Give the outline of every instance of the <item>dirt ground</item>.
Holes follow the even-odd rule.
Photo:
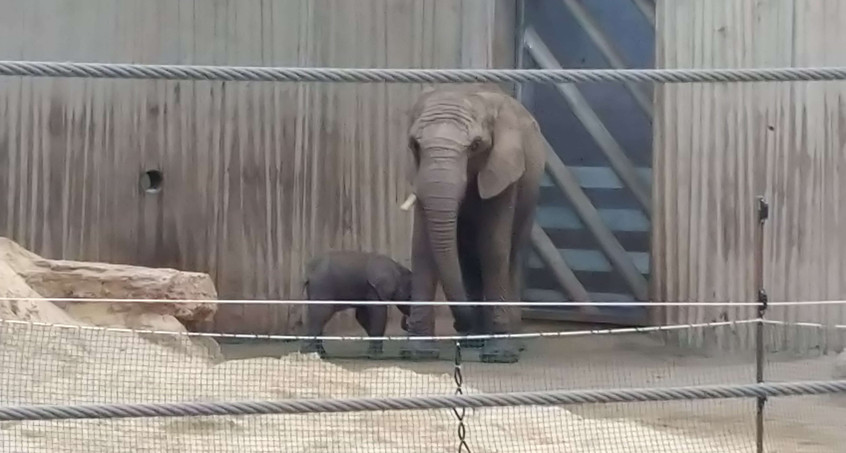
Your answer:
[[[517,364],[487,364],[478,362],[475,350],[464,350],[463,376],[466,385],[488,392],[673,386],[750,383],[755,381],[755,363],[753,355],[704,354],[667,346],[658,334],[628,334],[624,335],[602,335],[526,340],[526,349]],[[756,402],[751,399],[578,405],[567,408],[585,418],[629,419],[660,429],[696,437],[721,452],[731,451],[728,446],[738,439],[748,440],[750,447],[747,451],[754,451]],[[846,395],[825,395],[816,397],[769,398],[765,408],[765,451],[775,453],[844,452],[846,446]],[[385,366],[396,366],[424,373],[452,373],[454,345],[444,342],[440,361],[412,362],[397,360],[399,344],[387,344],[383,360],[363,359],[364,345],[326,343],[330,361],[351,369]],[[831,379],[834,355],[805,358],[768,355],[766,367],[766,380],[779,381]],[[222,344],[222,352],[229,359],[284,355],[296,349],[296,343],[254,343]],[[583,330],[592,326],[526,322],[524,331]],[[487,435],[487,427],[470,425],[466,429],[476,435]],[[625,433],[621,433],[620,443],[625,446]],[[448,320],[439,320],[439,325],[449,325]],[[356,330],[348,334],[361,335]]]

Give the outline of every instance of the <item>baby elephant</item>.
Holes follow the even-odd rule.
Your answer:
[[[350,251],[334,251],[325,254],[311,260],[307,266],[304,290],[307,300],[317,300],[354,301],[358,300],[409,301],[411,297],[411,271],[405,267],[386,256],[374,253]],[[384,336],[387,320],[388,305],[334,304],[332,305],[307,305],[305,316],[305,336],[321,336],[325,325],[337,311],[355,307],[356,319],[369,336]],[[302,353],[317,352],[322,356],[326,355],[321,340],[306,340],[300,349]],[[383,346],[381,340],[369,341],[368,355],[377,355],[382,353]],[[407,329],[406,321],[409,311],[408,305],[396,305],[403,314],[402,328]]]

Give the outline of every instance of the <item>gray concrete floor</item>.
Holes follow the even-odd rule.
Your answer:
[[[466,350],[463,374],[466,385],[488,392],[630,387],[645,387],[750,383],[755,381],[754,356],[747,354],[730,356],[723,353],[704,354],[667,346],[660,335],[628,334],[624,335],[602,335],[526,340],[526,349],[517,364],[486,364],[475,361],[477,352]],[[743,439],[755,445],[755,400],[748,399],[614,404],[596,404],[568,406],[570,410],[586,418],[629,419],[659,429],[698,437],[714,446],[714,451],[729,451],[720,446],[732,439]],[[775,453],[846,452],[846,396],[825,395],[817,397],[772,398],[767,403],[765,411],[765,451]],[[360,357],[365,345],[330,344],[326,344],[332,362],[352,370],[383,366],[396,366],[424,373],[452,373],[453,345],[443,343],[441,360],[424,362],[398,361],[398,344],[386,345],[384,360],[367,360]],[[771,355],[767,359],[766,378],[773,381],[830,379],[834,356],[814,357],[778,357]],[[244,343],[222,345],[222,352],[229,359],[282,355],[296,350],[296,343]],[[527,323],[523,331],[554,330],[582,330],[591,326],[536,323]],[[439,325],[448,325],[449,320],[439,320]],[[361,335],[356,330],[348,334]]]

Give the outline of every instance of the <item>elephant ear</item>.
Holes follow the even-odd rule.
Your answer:
[[[397,282],[395,292],[395,300],[402,301],[407,301],[411,299],[413,274],[409,269],[401,265],[397,265]],[[400,308],[401,312],[404,309]]]
[[[368,284],[372,292],[374,292],[378,299],[382,301],[391,301],[397,289],[396,283],[397,279],[392,273],[386,272],[370,272],[368,276]]]
[[[493,118],[492,135],[492,146],[488,158],[477,176],[479,193],[482,199],[489,199],[499,194],[522,176],[525,171],[525,160],[523,148],[522,132],[518,117],[510,106],[502,104]]]

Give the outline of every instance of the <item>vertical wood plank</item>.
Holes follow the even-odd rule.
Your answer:
[[[763,193],[773,204],[765,235],[765,283],[771,300],[844,299],[843,262],[846,246],[842,233],[843,158],[842,105],[845,83],[767,83],[658,86],[656,118],[655,194],[659,194],[653,237],[662,243],[653,246],[655,269],[653,287],[656,297],[665,300],[687,300],[754,301],[756,289],[752,277],[755,220],[754,197]],[[843,64],[846,52],[840,45],[846,32],[838,25],[844,18],[843,6],[837,1],[796,2],[792,0],[688,0],[676,2],[658,1],[658,67],[730,67],[825,66]],[[843,348],[842,335],[822,333],[806,328],[778,329],[780,346],[800,352],[815,348]],[[771,308],[767,317],[789,321],[844,323],[844,307],[798,306]],[[670,308],[665,319],[669,322],[708,322],[717,318],[748,319],[755,316],[754,307],[730,307],[722,312],[689,308]],[[738,338],[728,331],[720,333],[716,343],[721,347],[746,348],[753,346],[752,329],[738,329]],[[704,337],[682,335],[681,342],[696,346],[703,345]]]

